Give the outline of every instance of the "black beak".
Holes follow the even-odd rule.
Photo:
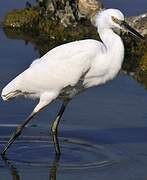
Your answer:
[[[134,29],[124,21],[121,23],[121,24],[123,28],[129,31],[130,33],[143,40],[145,40],[145,38]]]

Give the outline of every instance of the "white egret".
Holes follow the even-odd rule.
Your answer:
[[[88,88],[105,83],[109,80],[113,79],[116,76],[120,69],[123,61],[124,55],[124,47],[123,43],[121,39],[117,34],[113,32],[113,28],[126,29],[139,38],[144,39],[141,35],[129,26],[125,21],[122,12],[116,9],[107,9],[98,13],[96,17],[96,24],[98,32],[102,42],[96,40],[90,39],[77,41],[64,44],[55,48],[51,50],[42,57],[34,61],[30,66],[30,67],[23,72],[11,81],[2,91],[1,97],[5,100],[9,100],[17,96],[21,96],[21,95],[29,97],[38,98],[39,102],[32,112],[28,117],[23,124],[18,127],[12,135],[2,151],[1,154],[4,155],[10,146],[21,133],[26,124],[30,122],[30,121],[38,112],[57,98],[61,98],[63,102],[62,106],[53,123],[51,127],[51,134],[52,136],[56,154],[60,156],[60,149],[58,139],[58,128],[59,122],[69,101],[77,94]]]

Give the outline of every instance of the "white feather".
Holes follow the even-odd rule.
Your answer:
[[[123,44],[119,36],[114,33],[111,28],[115,26],[110,18],[111,16],[115,16],[120,19],[123,19],[123,15],[120,11],[113,9],[109,10],[106,10],[98,14],[96,21],[99,34],[101,38],[102,42],[90,39],[78,41],[73,42],[61,45],[51,50],[41,58],[33,61],[29,68],[24,71],[13,80],[3,89],[2,94],[2,99],[6,100],[12,97],[19,95],[26,95],[32,97],[36,97],[40,98],[40,101],[36,108],[36,112],[40,108],[48,104],[53,100],[58,97],[61,92],[65,87],[72,86],[74,87],[79,81],[82,76],[83,78],[83,89],[104,83],[109,80],[114,78],[119,71],[123,60],[124,53],[124,49]]]

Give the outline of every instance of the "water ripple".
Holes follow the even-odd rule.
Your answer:
[[[66,138],[60,137],[60,141],[62,154],[60,160],[59,164],[62,169],[81,169],[99,167],[104,167],[111,166],[114,164],[119,163],[122,157],[122,152],[121,154],[119,150],[113,149],[113,150],[107,146],[107,147],[100,145],[95,144],[85,141],[81,139]],[[19,138],[9,151],[8,156],[9,161],[13,162],[14,165],[25,166],[51,167],[52,160],[54,156],[54,149],[53,145],[48,137],[44,136],[21,136],[23,137]],[[1,145],[5,143],[7,139],[7,138],[1,137],[0,142]],[[4,164],[0,162],[0,166],[3,166]]]

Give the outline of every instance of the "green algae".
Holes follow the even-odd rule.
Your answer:
[[[38,10],[37,10],[34,8],[28,8],[30,9],[25,8],[25,9],[18,10],[14,10],[10,12],[7,13],[4,18],[2,23],[3,27],[18,28],[22,29],[29,28],[34,28],[34,24],[35,26],[38,22],[39,18],[39,14]]]
[[[125,59],[123,65],[123,69],[126,71],[131,72],[142,71],[140,64],[141,60],[146,52],[147,50],[147,46],[145,41],[138,39],[132,36],[129,35],[131,34],[126,34],[121,38],[123,38],[125,47]]]
[[[142,57],[140,61],[139,66],[142,72],[146,73],[147,76],[147,50]]]

